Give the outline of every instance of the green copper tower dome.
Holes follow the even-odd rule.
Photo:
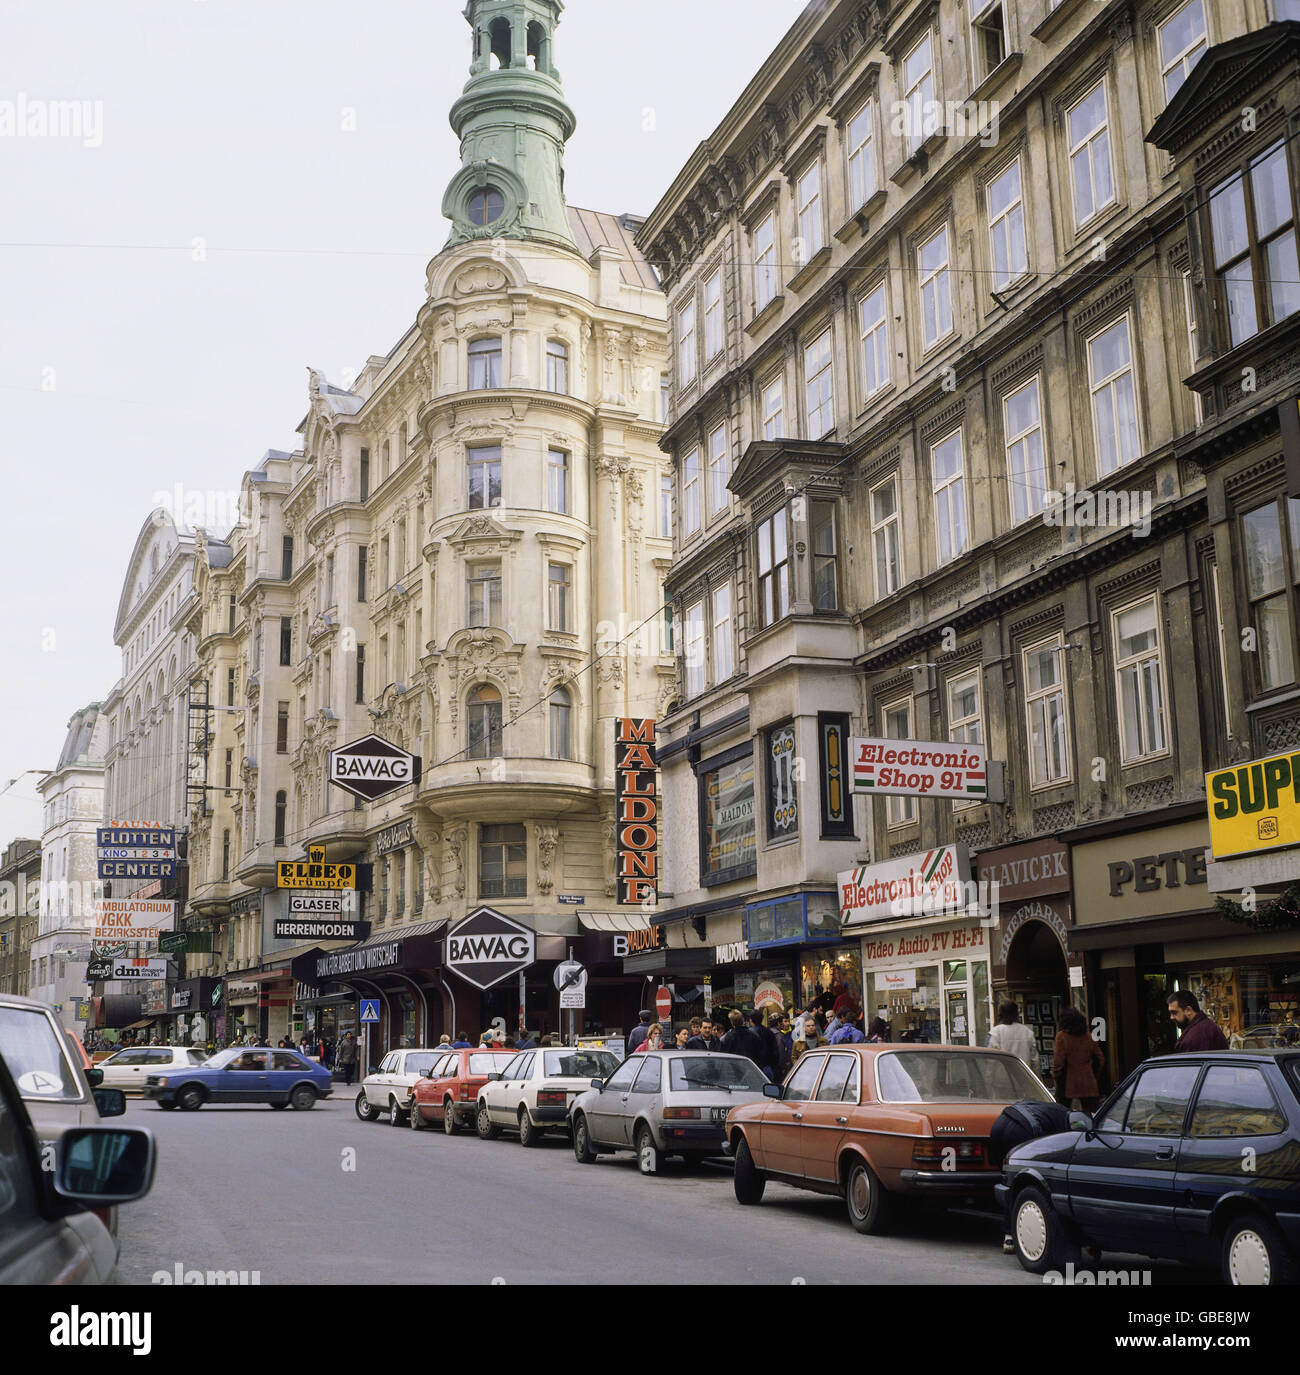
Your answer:
[[[469,0],[464,14],[473,31],[473,59],[468,83],[450,111],[450,122],[461,142],[462,167],[448,186],[441,208],[453,227],[447,246],[476,239],[532,240],[577,250],[566,213],[563,185],[563,150],[577,123],[565,99],[554,59],[554,35],[563,7],[562,0]]]

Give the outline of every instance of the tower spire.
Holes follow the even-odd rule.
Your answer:
[[[563,148],[576,127],[576,118],[565,100],[554,58],[554,33],[564,6],[562,0],[468,0],[464,15],[474,35],[470,79],[450,111],[450,121],[461,142],[462,167],[447,187],[442,208],[453,227],[447,246],[475,239],[517,239],[539,241],[576,249],[565,206],[563,186]]]

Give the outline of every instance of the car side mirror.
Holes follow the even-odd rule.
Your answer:
[[[502,1073],[498,1072],[491,1072],[487,1077],[489,1081],[500,1081],[503,1077]]]
[[[93,1092],[95,1102],[100,1117],[114,1117],[124,1115],[126,1111],[125,1093],[120,1089],[96,1087]]]
[[[92,1126],[68,1129],[59,1140],[53,1185],[56,1193],[76,1205],[69,1212],[129,1202],[139,1198],[148,1192],[153,1182],[156,1163],[156,1148],[152,1133],[143,1129]]]
[[[768,1083],[763,1086],[764,1096],[771,1098],[780,1099],[782,1092],[782,1085],[773,1083]]]
[[[603,1091],[604,1081],[594,1077],[590,1082],[590,1087],[598,1091]]]
[[[1081,1111],[1072,1111],[1069,1115],[1069,1124],[1071,1129],[1088,1132],[1092,1130],[1093,1122],[1091,1116]]]
[[[87,1079],[92,1088],[97,1088],[102,1084],[103,1078],[103,1070],[98,1068],[90,1068],[85,1071]]]
[[[368,1073],[372,1075],[378,1073],[377,1067],[372,1065],[369,1070]]]

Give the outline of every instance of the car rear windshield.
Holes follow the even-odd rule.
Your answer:
[[[888,1102],[913,1103],[970,1102],[1013,1102],[1026,1099],[1043,1102],[1053,1101],[1045,1088],[1016,1056],[955,1050],[924,1052],[894,1052],[881,1055],[877,1061],[881,1099]]]
[[[469,1075],[484,1075],[499,1071],[508,1061],[514,1058],[516,1052],[510,1051],[473,1054],[469,1055]]]
[[[42,1010],[0,1005],[0,1052],[23,1098],[38,1100],[61,1099],[82,1099],[83,1092],[59,1033]]]
[[[751,1061],[740,1057],[732,1058],[699,1055],[670,1058],[669,1087],[674,1091],[698,1092],[742,1089],[760,1091],[769,1081]]]
[[[590,1050],[553,1051],[549,1050],[544,1053],[544,1076],[549,1077],[567,1077],[581,1079],[606,1078],[618,1067],[619,1059],[609,1052]]]

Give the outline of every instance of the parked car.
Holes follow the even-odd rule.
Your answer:
[[[728,1113],[739,1104],[762,1104],[767,1078],[746,1056],[701,1051],[664,1050],[639,1053],[627,1059],[605,1079],[592,1079],[590,1089],[578,1097],[569,1108],[574,1153],[580,1163],[591,1164],[600,1154],[628,1150],[635,1151],[639,1170],[648,1176],[660,1172],[665,1155],[680,1156],[693,1163],[707,1156],[724,1154]]]
[[[568,1130],[568,1108],[579,1094],[588,1090],[595,1076],[603,1080],[617,1069],[619,1057],[608,1051],[573,1048],[543,1048],[520,1052],[499,1071],[492,1073],[478,1096],[476,1126],[480,1139],[496,1139],[505,1129],[518,1131],[521,1146],[534,1146],[548,1129]]]
[[[406,1125],[409,1101],[415,1084],[419,1079],[430,1075],[435,1065],[440,1065],[451,1058],[451,1053],[445,1050],[412,1048],[390,1051],[383,1059],[376,1070],[363,1080],[355,1101],[356,1116],[366,1122],[374,1121],[385,1111],[389,1112],[391,1125]]]
[[[1006,1210],[1020,1265],[1037,1275],[1079,1261],[1082,1246],[1218,1266],[1228,1285],[1295,1283],[1300,1276],[1300,1199],[1296,1187],[1300,1142],[1300,1049],[1264,1051],[1187,1052],[1148,1059],[1121,1084],[1093,1117],[1075,1113],[1071,1130],[1027,1142],[1008,1153],[997,1195]]]
[[[454,1135],[459,1128],[470,1125],[474,1118],[479,1090],[488,1082],[488,1076],[503,1069],[516,1055],[515,1051],[464,1049],[455,1052],[433,1067],[434,1077],[419,1078],[414,1087],[408,1110],[408,1123],[414,1129],[420,1130],[430,1121],[441,1120],[446,1135]]]
[[[1300,1047],[1300,1025],[1293,1023],[1280,1023],[1254,1026],[1230,1037],[1230,1048],[1251,1050]]]
[[[880,1233],[890,1225],[898,1196],[990,1199],[1002,1175],[989,1161],[989,1134],[995,1120],[1009,1103],[1027,1099],[1051,1103],[1051,1092],[1016,1056],[989,1049],[958,1046],[873,1044],[805,1052],[781,1085],[768,1085],[763,1103],[739,1108],[728,1117],[727,1128],[735,1159],[734,1190],[740,1204],[760,1203],[768,1179],[844,1198],[851,1224],[861,1233]]]
[[[295,1050],[233,1047],[217,1053],[201,1065],[186,1065],[175,1071],[147,1076],[143,1096],[157,1102],[160,1108],[193,1111],[208,1103],[265,1103],[278,1110],[290,1106],[297,1110],[311,1109],[318,1099],[331,1095],[331,1071]]]
[[[0,1229],[0,1286],[20,1284],[65,1285],[101,1284],[111,1279],[118,1257],[117,1235],[102,1219],[116,1215],[117,1205],[142,1196],[152,1185],[156,1158],[152,1134],[141,1129],[69,1125],[54,1145],[53,1170],[45,1168],[44,1147],[3,1055],[0,1051],[0,1209],[4,1224]]]
[[[120,1089],[127,1093],[143,1093],[146,1081],[150,1074],[159,1075],[165,1072],[203,1064],[208,1056],[199,1050],[180,1047],[134,1047],[121,1050],[99,1064],[98,1069],[103,1073],[103,1085]]]

